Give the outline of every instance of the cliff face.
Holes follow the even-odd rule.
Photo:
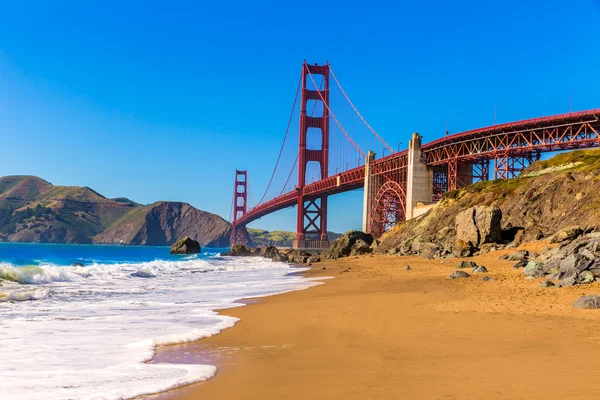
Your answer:
[[[549,236],[565,227],[577,225],[586,230],[600,230],[600,150],[580,150],[558,155],[548,160],[535,163],[515,179],[506,181],[500,180],[482,182],[445,194],[442,200],[426,214],[398,225],[382,236],[379,251],[384,252],[401,246],[403,242],[415,237],[420,237],[427,241],[438,242],[445,240],[447,235],[453,235],[455,217],[460,212],[477,205],[497,205],[502,211],[502,228],[506,241],[514,238],[516,233],[519,241],[533,240]]]
[[[31,176],[9,176],[0,178],[0,240],[9,241],[54,243],[119,243],[149,245],[170,245],[183,236],[188,236],[197,240],[204,246],[227,246],[231,228],[228,222],[213,214],[195,209],[187,203],[161,202],[146,207],[125,198],[109,199],[87,187],[55,186],[39,178]]]
[[[147,206],[140,207],[125,215],[93,239],[95,243],[118,243],[122,240],[126,243],[141,245],[171,245],[181,238],[186,236],[197,240],[201,246],[218,247],[228,247],[231,234],[231,225],[221,217],[195,208],[186,203],[176,202],[160,202]]]

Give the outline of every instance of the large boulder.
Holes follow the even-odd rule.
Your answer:
[[[224,255],[229,256],[253,256],[252,251],[248,246],[240,244],[237,244],[233,246],[230,252],[224,254]]]
[[[173,244],[170,250],[170,254],[193,254],[200,253],[201,249],[199,242],[188,237],[184,237]]]
[[[301,264],[307,263],[308,260],[311,256],[311,254],[305,251],[301,250],[293,250],[287,254],[287,258],[290,263]]]
[[[456,242],[471,243],[477,247],[486,243],[491,243],[500,242],[502,238],[501,222],[502,218],[502,212],[500,208],[496,206],[474,206],[458,214],[455,219],[456,233]]]
[[[373,237],[369,234],[358,231],[349,231],[344,234],[333,242],[328,249],[324,250],[321,254],[321,259],[336,259],[342,257],[346,257],[350,255],[355,244],[360,240],[366,243],[367,247],[373,243]]]
[[[259,254],[260,256],[265,258],[274,259],[278,256],[279,256],[279,252],[277,248],[273,246],[266,246],[261,249]]]

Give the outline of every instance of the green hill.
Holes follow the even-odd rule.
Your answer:
[[[174,202],[160,202],[146,207],[125,198],[109,199],[89,187],[55,186],[44,180],[34,176],[8,176],[0,178],[0,241],[59,243],[119,243],[169,245],[184,235],[197,239],[202,245],[228,245],[230,227],[228,223],[216,215],[198,210],[187,204]]]

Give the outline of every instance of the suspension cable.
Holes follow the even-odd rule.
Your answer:
[[[329,113],[332,117],[340,129],[356,149],[362,156],[366,158],[365,154],[363,152],[348,134],[343,127],[339,122],[334,114],[329,107],[322,94],[321,91],[317,91],[324,105],[327,109]],[[307,68],[308,75],[313,83],[314,87],[317,87],[316,83],[309,69]],[[307,65],[306,63],[305,61],[305,65]]]
[[[286,187],[289,182],[297,164],[299,158],[299,154],[297,154],[296,157],[293,167],[292,167],[287,179],[279,195],[280,197],[284,192]]]
[[[394,151],[372,127],[368,123],[363,117],[358,110],[354,105],[342,87],[332,69],[330,65],[329,69],[333,78],[340,89],[342,93],[348,102],[362,121],[367,127],[389,151],[393,153]]]
[[[292,121],[293,115],[297,103],[298,95],[300,90],[302,77],[300,77],[297,88],[292,109],[289,117],[287,126],[284,137],[277,159],[276,163],[271,176],[268,184],[260,200],[256,205],[261,204],[265,197],[271,185],[275,175],[277,168],[279,164],[284,147],[289,131],[290,126]]]

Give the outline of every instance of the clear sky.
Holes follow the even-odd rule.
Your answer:
[[[314,3],[275,1],[35,1],[21,2],[0,0],[0,175],[35,174],[55,184],[89,186],[109,197],[125,196],[142,203],[164,200],[182,201],[229,218],[235,168],[247,169],[254,192],[263,192],[283,137],[302,61],[323,63],[329,60],[349,95],[368,121],[394,148],[399,141],[406,144],[413,131],[419,131],[427,142],[444,134],[447,120],[451,133],[492,124],[496,105],[499,123],[568,111],[571,91],[575,110],[600,107],[600,0],[550,1],[403,1],[377,2],[325,1]],[[330,230],[341,231],[360,227],[362,192],[335,195],[330,201]],[[251,225],[268,229],[295,229],[294,210],[286,210]]]

